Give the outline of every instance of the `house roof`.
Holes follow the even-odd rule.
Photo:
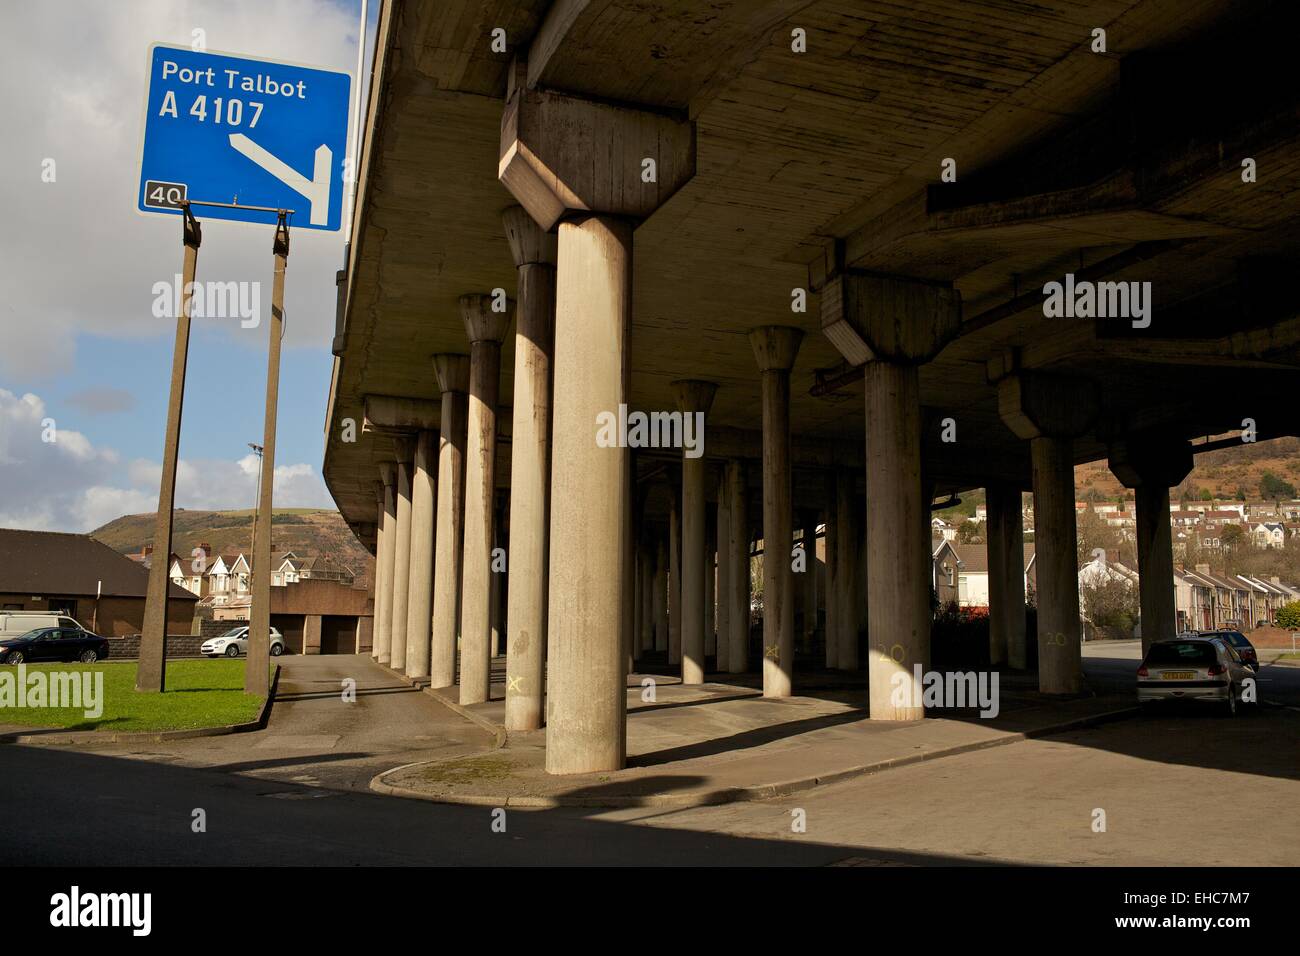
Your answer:
[[[137,562],[87,535],[11,529],[0,529],[0,592],[94,597],[102,582],[102,596],[145,597],[150,573]],[[174,584],[169,584],[170,599],[196,600],[194,594]]]

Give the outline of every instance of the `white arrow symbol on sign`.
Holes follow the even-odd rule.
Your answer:
[[[309,200],[311,209],[309,222],[313,225],[326,225],[328,217],[328,201],[330,192],[332,152],[324,143],[315,150],[313,176],[310,180],[240,132],[229,136],[231,146],[260,167]]]

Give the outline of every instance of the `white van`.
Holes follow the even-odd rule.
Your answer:
[[[0,638],[16,636],[41,627],[57,627],[84,630],[78,622],[66,614],[54,611],[0,611]]]

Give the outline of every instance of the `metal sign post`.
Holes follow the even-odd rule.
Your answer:
[[[272,528],[272,502],[281,346],[284,325],[283,304],[285,274],[289,249],[289,231],[284,210],[280,210],[273,244],[274,264],[271,316],[269,335],[264,437],[260,478],[261,483],[255,527],[256,543],[252,576],[252,601],[244,693],[265,697],[269,691],[269,662]]]
[[[136,690],[147,692],[165,691],[166,636],[169,574],[177,460],[197,257],[201,241],[201,227],[186,204],[183,208],[183,237],[184,251],[182,305],[177,320],[159,498],[153,540],[153,550],[137,671]]]

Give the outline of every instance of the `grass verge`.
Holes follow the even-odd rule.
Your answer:
[[[16,692],[17,666],[0,667],[0,723],[81,731],[144,732],[191,729],[246,722],[256,719],[265,698],[246,695],[243,691],[245,658],[212,660],[180,660],[167,662],[166,692],[161,695],[135,692],[136,661],[104,662],[93,664],[35,664],[25,666],[29,697],[32,693],[33,676],[41,672],[78,673],[83,672],[102,673],[102,694],[95,694],[102,712],[86,717],[88,700],[82,699],[79,707],[28,706],[19,707]],[[54,682],[47,676],[44,681],[50,689],[46,701],[51,697]]]

